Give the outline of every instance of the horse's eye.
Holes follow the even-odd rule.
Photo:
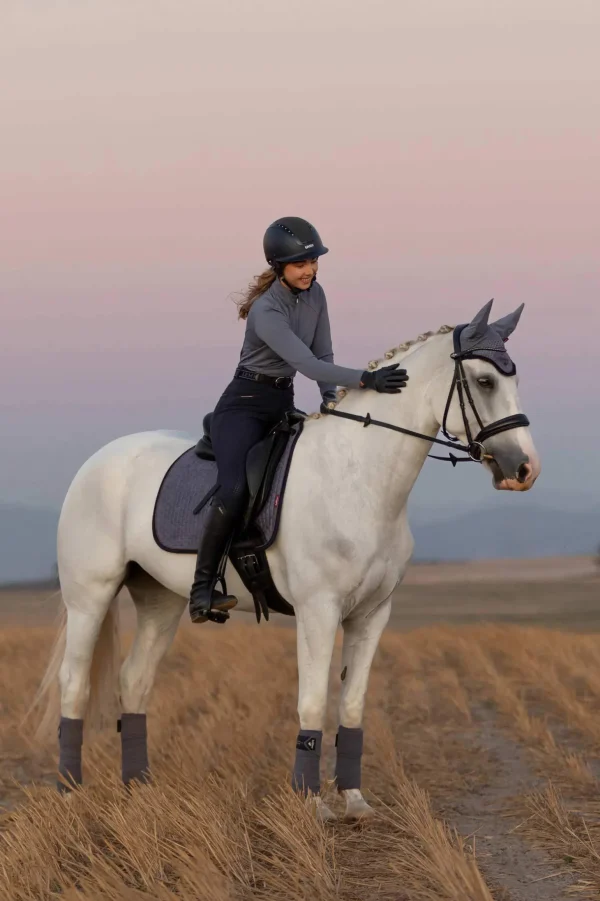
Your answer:
[[[484,376],[477,379],[478,384],[484,389],[489,391],[493,389],[495,385],[494,380],[490,377]]]

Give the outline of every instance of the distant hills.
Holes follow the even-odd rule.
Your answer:
[[[505,507],[490,507],[433,521],[420,516],[418,510],[409,519],[415,540],[414,560],[437,559],[441,560],[540,557],[562,555],[585,555],[595,553],[600,545],[600,506],[586,511],[564,511],[528,504],[516,509]]]
[[[436,519],[417,510],[411,512],[410,521],[416,544],[414,560],[451,560],[497,558],[521,558],[595,553],[600,543],[600,507],[580,512],[563,511],[527,504],[518,508],[490,507]],[[52,576],[56,558],[56,533],[58,510],[11,504],[0,504],[0,583],[42,580]]]
[[[52,575],[56,559],[56,530],[59,512],[50,508],[34,507],[12,504],[0,504],[0,583],[30,581],[48,578]]]

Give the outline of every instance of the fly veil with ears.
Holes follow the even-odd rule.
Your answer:
[[[389,423],[373,419],[368,413],[365,417],[321,405],[321,412],[362,423],[364,427],[375,425],[415,437],[465,453],[467,457],[459,458],[452,453],[447,457],[428,455],[434,459],[452,462],[453,467],[459,462],[482,462],[493,457],[485,447],[485,440],[503,432],[531,425],[528,417],[523,413],[514,414],[484,425],[475,405],[464,367],[464,360],[478,358],[488,361],[504,376],[514,376],[517,368],[506,350],[505,343],[518,324],[524,304],[512,313],[490,324],[489,317],[493,302],[493,298],[481,309],[470,323],[457,326],[453,333],[454,350],[451,356],[455,364],[453,379],[449,391],[442,422],[442,431],[446,440],[435,438]],[[461,444],[457,438],[448,432],[447,420],[455,391],[457,394],[468,444]],[[471,409],[479,427],[479,432],[473,437],[467,410],[467,404]]]

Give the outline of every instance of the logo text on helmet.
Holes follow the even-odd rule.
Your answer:
[[[314,247],[314,243],[310,243],[310,244],[305,245],[305,249],[310,249],[310,248]]]

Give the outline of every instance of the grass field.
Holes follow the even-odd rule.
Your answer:
[[[399,602],[393,627],[384,636],[371,678],[365,727],[364,790],[379,815],[369,827],[319,826],[287,787],[297,727],[295,642],[293,629],[231,622],[225,629],[183,627],[161,670],[148,721],[155,783],[126,794],[119,782],[118,736],[111,731],[84,748],[86,788],[66,801],[54,792],[55,746],[36,747],[20,723],[39,681],[53,636],[51,625],[23,626],[17,620],[43,621],[44,604],[31,593],[4,597],[4,627],[0,639],[0,796],[6,809],[0,820],[0,899],[27,901],[53,899],[237,899],[381,901],[536,901],[574,897],[600,897],[600,660],[600,634],[594,632],[600,610],[600,582],[590,570],[539,575],[503,571],[492,578],[470,570],[439,570],[439,583],[432,568],[415,568]],[[332,712],[324,744],[326,776],[331,775],[340,664],[337,655],[332,668]],[[548,628],[542,624],[546,596],[549,625],[568,625],[572,631]],[[529,605],[524,624],[519,598]]]

